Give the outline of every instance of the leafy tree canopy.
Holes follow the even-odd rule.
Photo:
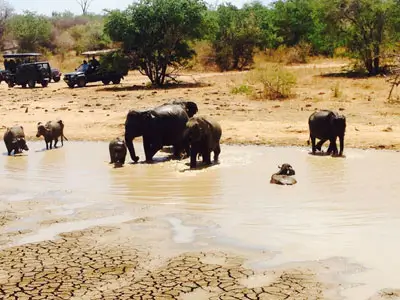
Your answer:
[[[142,0],[137,3],[133,4],[123,11],[116,10],[110,12],[107,18],[105,26],[105,30],[114,42],[121,42],[126,53],[130,56],[133,68],[137,68],[139,71],[148,76],[152,83],[156,85],[163,85],[166,77],[170,75],[173,70],[183,65],[194,55],[194,51],[188,46],[188,41],[202,37],[205,33],[202,25],[204,24],[204,14],[206,7],[203,1],[199,0]]]

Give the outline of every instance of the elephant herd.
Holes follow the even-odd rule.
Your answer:
[[[220,124],[214,120],[204,117],[194,116],[198,111],[197,104],[191,101],[173,101],[151,109],[142,111],[134,110],[130,110],[127,115],[125,123],[125,137],[124,141],[118,138],[110,142],[109,146],[110,156],[110,163],[116,163],[123,164],[125,161],[126,150],[124,146],[128,149],[132,161],[136,162],[140,159],[136,154],[133,142],[134,137],[142,137],[146,162],[152,161],[154,155],[165,146],[173,146],[175,158],[180,158],[186,155],[190,157],[190,168],[196,168],[198,155],[201,155],[204,164],[211,165],[211,152],[214,152],[214,161],[217,162],[220,152],[220,142],[222,131]]]
[[[133,162],[138,162],[139,158],[136,153],[132,140],[137,137],[142,137],[146,162],[152,161],[155,154],[165,146],[173,146],[174,156],[179,159],[186,156],[190,158],[190,169],[196,168],[198,159],[200,155],[205,166],[211,164],[211,152],[214,152],[214,162],[217,162],[221,151],[220,142],[222,131],[220,124],[214,120],[203,116],[195,116],[198,111],[197,103],[190,101],[180,101],[176,100],[147,110],[130,110],[126,117],[124,138],[117,137],[109,143],[110,163],[124,165],[128,150]],[[346,127],[346,117],[330,110],[320,110],[311,114],[308,120],[309,130],[312,147],[312,155],[321,150],[322,146],[328,140],[329,144],[326,153],[335,156],[342,156],[344,148],[344,138]],[[59,138],[62,144],[67,139],[64,135],[64,124],[62,120],[52,120],[45,124],[38,122],[36,137],[43,136],[46,144],[46,149],[52,149],[52,142],[56,148]],[[26,144],[23,126],[16,125],[7,129],[4,135],[4,140],[9,156],[13,150],[15,154],[30,150]],[[290,164],[283,164],[278,172],[271,176],[271,183],[282,184],[295,184],[297,180],[289,178],[296,173]],[[339,138],[340,146],[339,151],[335,142]],[[315,139],[319,139],[318,144]]]

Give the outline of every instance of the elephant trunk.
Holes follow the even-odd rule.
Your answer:
[[[127,133],[125,133],[125,142],[130,154],[132,161],[137,162],[139,159],[138,155],[137,157],[136,155],[133,143],[133,137],[131,136]]]

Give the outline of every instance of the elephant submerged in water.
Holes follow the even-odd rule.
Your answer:
[[[219,155],[221,151],[220,146],[220,139],[222,134],[222,130],[220,125],[216,121],[207,119],[203,117],[191,117],[187,123],[184,135],[185,145],[190,149],[186,152],[190,152],[190,168],[196,168],[197,162],[197,157],[199,153],[202,157],[203,161],[206,165],[211,165],[211,152],[214,152],[214,162],[218,161]]]
[[[136,154],[133,144],[133,138],[143,136],[143,144],[146,161],[152,161],[154,155],[164,146],[174,146],[174,156],[179,157],[184,148],[183,141],[183,134],[186,127],[186,123],[189,119],[188,111],[191,115],[197,112],[197,106],[194,102],[188,101],[180,101],[177,103],[167,103],[152,109],[143,111],[131,110],[128,112],[125,123],[125,142],[130,154],[132,160],[136,162],[140,159]]]
[[[285,163],[280,166],[277,167],[280,169],[277,173],[275,173],[271,176],[270,183],[282,185],[292,185],[297,183],[296,179],[290,176],[295,175],[295,171],[291,165],[286,163]]]
[[[320,110],[311,114],[308,121],[311,141],[312,145],[312,153],[315,154],[316,150],[320,151],[323,144],[328,140],[330,141],[329,148],[328,146],[327,153],[330,154],[337,155],[338,151],[336,143],[336,139],[339,138],[340,146],[339,156],[343,156],[344,144],[344,139],[346,127],[346,117],[335,112],[328,110]],[[317,137],[320,141],[316,144],[316,139]]]

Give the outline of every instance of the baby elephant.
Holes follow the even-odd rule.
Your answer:
[[[196,168],[196,160],[199,153],[202,157],[203,161],[206,165],[211,165],[211,152],[214,152],[214,162],[218,161],[218,158],[221,151],[220,146],[220,139],[222,134],[222,130],[220,125],[215,121],[207,119],[203,117],[193,117],[188,120],[184,133],[184,142],[187,148],[188,148],[187,152],[190,152],[190,169]]]
[[[26,144],[24,130],[22,126],[17,125],[9,128],[8,127],[4,135],[4,140],[8,153],[8,155],[11,155],[11,153],[14,149],[14,155],[22,152],[23,150],[28,151],[29,149],[27,145]]]
[[[61,144],[63,147],[63,139],[68,140],[64,135],[63,131],[64,129],[64,124],[62,120],[55,120],[53,121],[49,121],[45,124],[44,125],[41,121],[37,125],[37,132],[36,137],[38,137],[43,136],[46,144],[46,148],[48,151],[49,147],[49,143],[50,145],[50,149],[52,149],[52,142],[54,139],[54,147],[57,148],[58,139],[61,138]]]
[[[117,137],[117,138],[113,140],[109,143],[110,163],[119,164],[123,165],[125,162],[125,160],[127,152],[127,148],[124,140]]]
[[[285,163],[278,167],[280,170],[276,173],[271,176],[271,178],[270,183],[282,185],[292,185],[297,183],[296,179],[290,176],[295,175],[295,171],[291,165],[286,163]]]

